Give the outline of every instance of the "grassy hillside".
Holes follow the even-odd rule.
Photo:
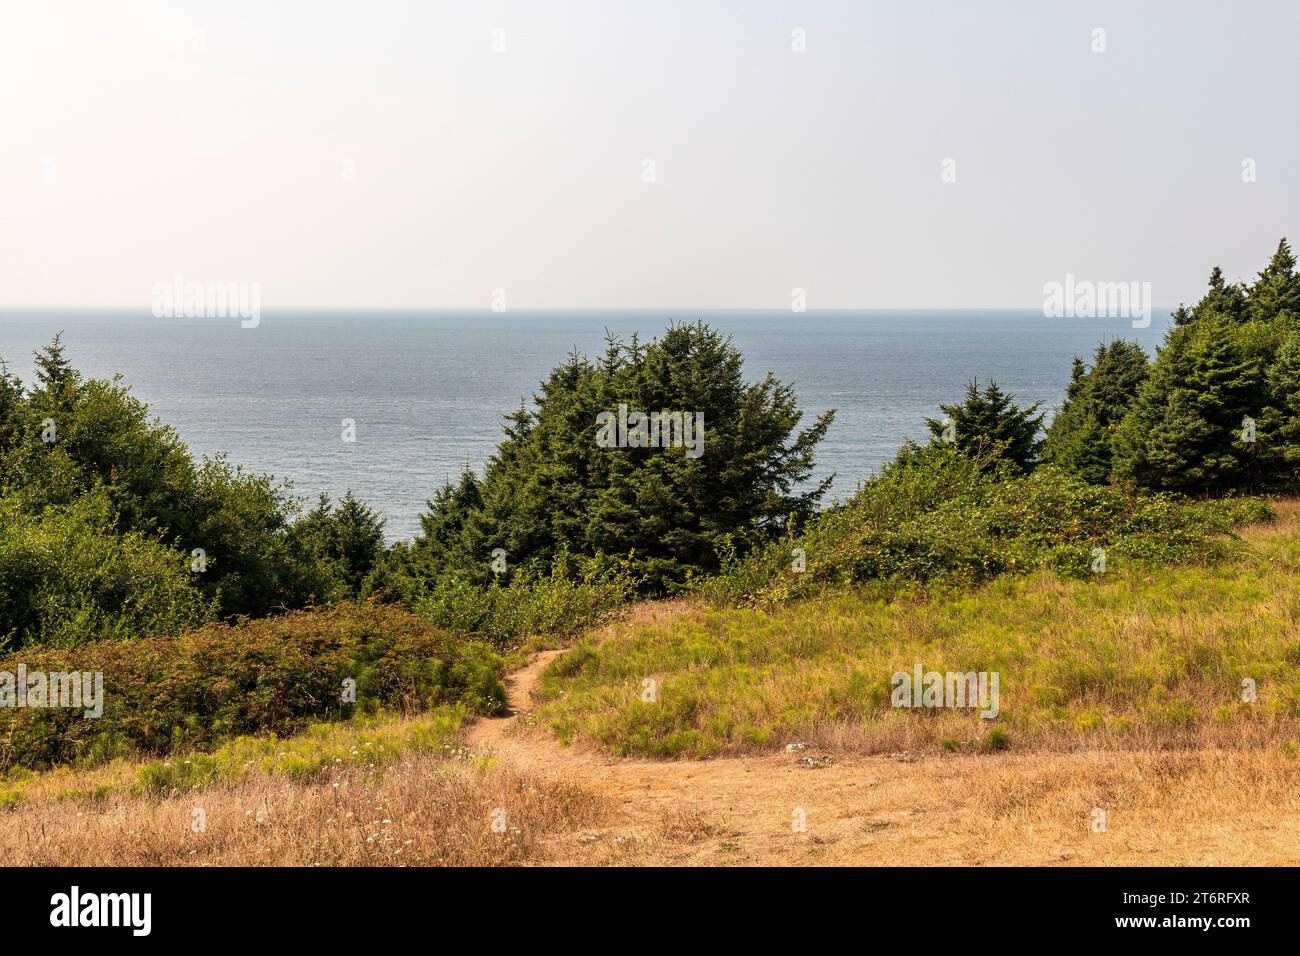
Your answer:
[[[929,595],[915,591],[884,600],[856,591],[839,591],[775,609],[692,607],[657,624],[629,624],[585,639],[551,665],[542,681],[536,720],[567,742],[593,743],[616,754],[699,757],[757,751],[808,741],[862,753],[920,750],[986,752],[990,750],[1280,746],[1291,754],[1300,740],[1300,596],[1300,504],[1282,502],[1276,523],[1251,525],[1229,556],[1207,566],[1126,565],[1080,581],[1047,571],[1000,579],[979,588]],[[1000,714],[990,721],[967,709],[902,709],[891,707],[891,675],[918,665],[933,671],[986,671],[1000,674]],[[1257,700],[1242,701],[1244,679],[1255,681]],[[654,702],[642,700],[649,679],[654,681]]]
[[[607,864],[1295,864],[1299,740],[1295,570],[1300,561],[1300,503],[1281,503],[1276,523],[1251,526],[1217,565],[1110,570],[1099,580],[1064,579],[1049,572],[1005,577],[978,588],[878,600],[845,590],[781,608],[712,609],[682,601],[641,605],[621,623],[590,634],[543,672],[535,710],[528,716],[528,689],[545,656],[509,684],[510,706],[534,732],[448,704],[403,717],[383,713],[310,726],[289,737],[243,736],[200,750],[34,772],[12,769],[0,785],[0,838],[15,849],[8,863],[48,865],[86,856],[114,864],[490,865],[526,863]],[[889,673],[919,662],[927,669],[1001,669],[1001,713],[991,722],[964,711],[896,711],[889,706]],[[605,750],[663,756],[735,754],[736,760],[607,760]],[[1259,687],[1253,704],[1239,699],[1243,675]],[[657,703],[640,701],[645,677],[657,680]],[[1106,833],[1091,828],[1098,807],[1108,813]],[[806,832],[791,829],[794,809],[806,816]],[[797,740],[810,746],[791,755],[781,745]],[[565,740],[595,747],[561,747],[550,730]],[[507,827],[491,827],[503,810]]]

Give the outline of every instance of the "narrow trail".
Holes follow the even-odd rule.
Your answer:
[[[545,728],[530,727],[522,720],[532,711],[531,696],[544,668],[563,651],[547,651],[534,655],[527,666],[511,675],[507,684],[508,716],[481,720],[468,728],[467,743],[476,752],[491,753],[512,770],[567,781],[587,791],[611,809],[609,824],[582,835],[590,862],[615,861],[624,847],[650,857],[646,862],[696,862],[727,863],[743,844],[758,857],[753,862],[789,861],[790,850],[800,852],[796,838],[807,836],[792,829],[797,807],[806,814],[832,808],[839,816],[846,795],[872,788],[871,777],[884,775],[891,761],[874,758],[835,764],[814,772],[798,761],[804,754],[781,754],[702,761],[659,761],[614,758],[586,748],[562,746]]]
[[[507,678],[507,717],[479,720],[468,728],[467,743],[473,751],[492,754],[511,769],[565,781],[583,788],[611,809],[609,825],[584,835],[587,862],[598,862],[607,854],[618,860],[620,850],[634,845],[646,862],[680,862],[725,863],[745,845],[754,862],[792,862],[790,852],[807,853],[797,842],[808,835],[792,829],[797,808],[808,814],[828,811],[840,817],[854,794],[871,789],[875,778],[884,779],[896,763],[885,758],[856,758],[814,771],[800,761],[814,751],[699,761],[662,761],[614,758],[588,748],[563,746],[544,728],[528,726],[525,719],[532,709],[531,697],[543,671],[563,650],[548,650],[533,655],[526,666]],[[638,611],[647,617],[681,614],[685,605],[667,602]]]
[[[1090,752],[910,757],[828,753],[818,748],[698,761],[619,759],[589,747],[562,745],[547,728],[530,725],[531,697],[544,669],[564,651],[544,651],[507,680],[508,716],[478,721],[467,729],[467,745],[476,753],[495,755],[501,768],[579,787],[605,810],[602,823],[580,832],[549,835],[549,861],[574,864],[817,865],[1143,864],[1212,862],[1260,865],[1300,862],[1300,837],[1300,822],[1278,818],[1247,825],[1238,812],[1211,826],[1203,816],[1203,790],[1211,779],[1262,772],[1251,754],[1205,752],[1193,756],[1183,785],[1150,787],[1151,753]],[[1099,838],[1088,829],[1088,814],[1103,791],[1132,786],[1129,826]],[[637,610],[637,616],[683,613],[683,605],[666,604]]]

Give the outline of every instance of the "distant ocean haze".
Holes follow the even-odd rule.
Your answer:
[[[768,370],[794,387],[807,424],[828,407],[837,409],[835,421],[818,451],[814,481],[835,473],[831,496],[844,499],[906,440],[926,437],[924,417],[938,417],[938,403],[958,401],[968,380],[995,381],[1022,405],[1041,400],[1048,411],[1062,399],[1075,354],[1088,359],[1099,342],[1122,338],[1138,341],[1152,355],[1170,322],[1168,310],[1155,310],[1150,327],[1134,329],[1128,319],[1045,318],[1041,310],[806,312],[750,311],[468,312],[265,311],[257,328],[242,328],[238,319],[155,318],[147,311],[0,310],[0,356],[27,384],[32,378],[32,354],[62,330],[69,359],[86,375],[107,378],[118,372],[161,421],[174,426],[196,456],[224,453],[247,469],[292,480],[294,493],[312,500],[322,490],[340,497],[349,488],[386,517],[389,539],[412,537],[428,498],[466,467],[479,471],[502,438],[502,416],[531,400],[541,380],[573,350],[599,357],[607,331],[626,340],[636,331],[644,341],[660,334],[670,321],[703,320],[732,337],[744,357],[747,378],[758,381]],[[354,422],[356,442],[342,441],[344,419]]]

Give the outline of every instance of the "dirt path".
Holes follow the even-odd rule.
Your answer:
[[[506,680],[507,702],[507,715],[497,718],[485,718],[478,721],[470,728],[468,737],[471,744],[480,748],[487,748],[497,751],[511,746],[506,740],[507,732],[514,728],[520,718],[531,711],[531,695],[539,680],[541,673],[552,660],[561,654],[563,650],[547,650],[533,655],[527,666],[513,673]]]
[[[1264,782],[1296,792],[1297,764],[1276,753],[1212,751],[1177,755],[1141,752],[928,757],[839,755],[814,749],[704,761],[620,760],[590,749],[564,747],[544,728],[527,726],[532,693],[543,670],[561,651],[536,654],[507,684],[509,717],[480,721],[468,729],[468,745],[477,752],[494,754],[504,767],[581,786],[607,809],[604,826],[550,836],[547,863],[739,864],[1189,864],[1260,865],[1300,863],[1300,821],[1294,796],[1274,801],[1261,799]],[[1092,830],[1097,805],[1109,808],[1105,833]]]

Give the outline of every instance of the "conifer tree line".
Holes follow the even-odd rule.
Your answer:
[[[431,579],[448,566],[485,569],[472,558],[499,546],[516,560],[551,559],[563,549],[591,556],[633,554],[635,568],[657,590],[670,589],[695,573],[714,571],[729,547],[743,549],[772,534],[796,530],[812,515],[828,484],[795,493],[812,468],[814,449],[831,423],[833,412],[796,435],[799,416],[792,391],[769,376],[756,387],[743,385],[740,356],[724,337],[700,323],[675,327],[651,346],[611,344],[602,363],[573,357],[547,379],[532,411],[521,409],[507,421],[506,438],[481,479],[469,473],[434,496],[415,545],[397,556],[402,576]],[[1045,433],[1039,404],[1023,408],[996,384],[971,381],[961,402],[938,406],[945,417],[926,419],[929,445],[905,444],[893,465],[899,466],[950,448],[1023,474],[1040,467],[1054,467],[1096,484],[1200,496],[1296,489],[1300,458],[1300,275],[1285,237],[1253,283],[1229,284],[1216,266],[1203,299],[1174,313],[1174,324],[1153,362],[1136,342],[1114,341],[1098,345],[1090,365],[1076,357],[1065,398]],[[644,408],[705,408],[712,427],[698,463],[670,451],[607,451],[591,439],[596,415],[622,401]]]
[[[1176,309],[1172,326],[1152,363],[1136,344],[1121,341],[1098,346],[1090,366],[1076,359],[1065,400],[1046,435],[1042,460],[1078,473],[1095,483],[1113,482],[1143,488],[1196,495],[1294,490],[1300,463],[1300,283],[1294,254],[1284,237],[1265,268],[1249,283],[1228,283],[1218,266],[1211,272],[1208,291],[1195,305]]]
[[[595,580],[617,573],[635,581],[643,594],[671,593],[818,519],[831,478],[812,483],[815,450],[833,424],[833,410],[805,423],[793,387],[769,374],[752,380],[731,340],[702,322],[672,325],[653,342],[610,340],[596,359],[573,353],[542,382],[532,402],[505,417],[503,439],[482,470],[433,490],[416,539],[385,546],[382,519],[350,493],[337,503],[325,496],[305,512],[284,483],[244,472],[221,457],[195,462],[173,428],[157,422],[119,380],[85,380],[70,362],[59,337],[37,356],[35,381],[24,386],[0,360],[0,644],[63,643],[174,632],[215,617],[258,616],[344,599],[371,598],[446,609],[458,621],[465,606],[492,606],[496,592],[522,581]],[[890,469],[926,461],[940,472],[954,451],[1014,477],[1047,468],[1099,486],[1200,496],[1297,491],[1300,460],[1300,276],[1285,238],[1253,281],[1232,283],[1215,267],[1203,298],[1179,309],[1154,361],[1131,341],[1103,342],[1087,362],[1076,357],[1063,401],[1046,430],[1040,406],[1021,407],[995,383],[972,380],[960,402],[938,405],[942,417],[927,419],[928,445],[905,444]],[[597,439],[601,418],[622,408],[698,416],[705,423],[702,447],[611,447]]]
[[[1005,459],[1021,472],[1040,466],[1058,467],[1094,484],[1204,496],[1224,494],[1285,492],[1300,488],[1300,280],[1290,244],[1283,237],[1268,264],[1252,282],[1227,282],[1219,266],[1210,271],[1209,288],[1198,303],[1174,310],[1173,323],[1153,361],[1136,342],[1118,340],[1097,345],[1090,364],[1076,356],[1064,398],[1045,434],[1039,405],[1021,408],[993,382],[982,389],[973,379],[961,404],[939,406],[946,418],[926,420],[933,448],[949,443],[970,456]],[[905,463],[927,450],[908,442],[896,463]]]
[[[1300,277],[1289,243],[1283,237],[1266,267],[1249,283],[1227,283],[1220,267],[1212,269],[1206,294],[1194,306],[1180,306],[1153,362],[1137,343],[1119,340],[1098,344],[1090,364],[1076,356],[1064,399],[1044,434],[1038,404],[1022,409],[993,382],[983,389],[972,380],[961,403],[940,406],[944,419],[926,419],[932,449],[948,443],[969,455],[1008,461],[1021,473],[1042,465],[1056,467],[1093,483],[1198,496],[1289,491],[1300,486]],[[897,463],[904,463],[927,451],[910,442],[900,453]]]

